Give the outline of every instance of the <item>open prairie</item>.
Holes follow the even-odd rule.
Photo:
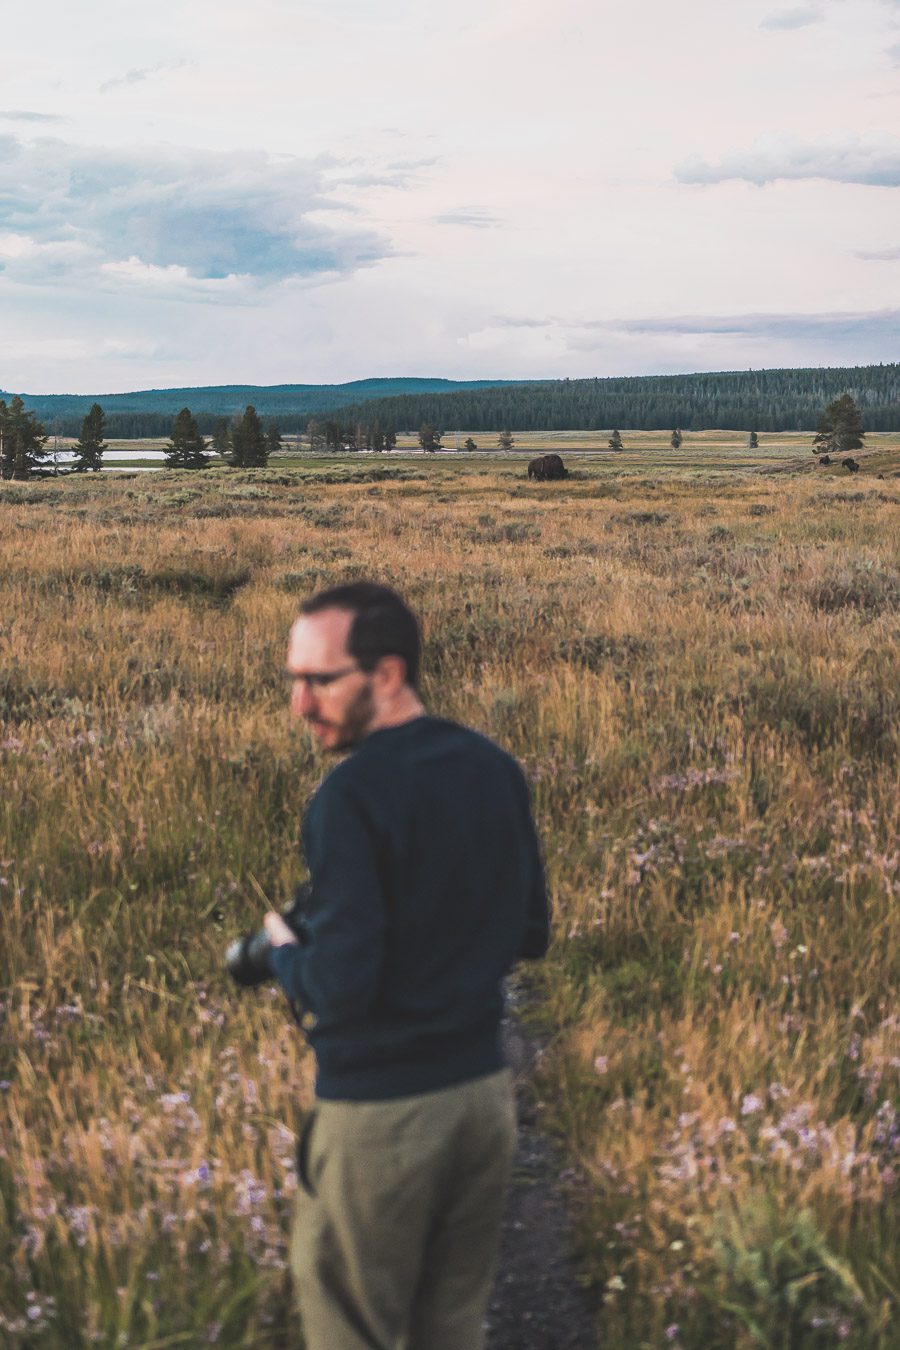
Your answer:
[[[439,458],[445,461],[460,454],[463,462],[480,464],[556,452],[576,461],[598,461],[617,474],[640,471],[706,474],[719,468],[727,471],[782,467],[794,471],[816,472],[816,461],[811,452],[813,431],[760,433],[758,448],[748,450],[746,433],[726,430],[683,432],[683,444],[677,452],[670,447],[670,431],[624,430],[622,451],[611,453],[608,447],[611,431],[515,432],[512,451],[499,454],[497,432],[445,431]],[[109,438],[103,462],[110,467],[129,468],[141,463],[156,467],[168,441],[163,437],[130,440]],[[900,433],[869,433],[862,456],[873,473],[884,465],[896,467],[896,453],[900,448]],[[333,456],[311,456],[307,436],[290,433],[283,437],[283,449],[270,461],[274,467],[301,466],[309,461]],[[395,455],[422,454],[415,433],[399,433]],[[76,439],[58,437],[47,446],[64,454],[72,450]],[[465,442],[470,436],[478,448],[474,454],[464,451]],[[830,472],[843,472],[837,463]]]
[[[578,435],[516,438],[517,450],[563,449],[574,473],[565,483],[528,483],[521,457],[289,457],[267,470],[73,478],[0,486],[0,1342],[16,1349],[297,1345],[286,1264],[296,1122],[313,1084],[310,1059],[275,990],[238,993],[222,970],[222,949],[299,879],[299,820],[323,765],[285,714],[284,639],[300,597],[329,582],[371,574],[400,587],[424,617],[425,695],[432,710],[482,728],[518,755],[531,780],[555,909],[551,957],[528,974],[531,1013],[546,1039],[535,1089],[540,1116],[568,1154],[562,1171],[603,1346],[692,1350],[886,1350],[897,1345],[898,945],[900,802],[897,780],[900,601],[900,437],[870,437],[859,474],[816,468],[805,438],[762,436],[759,451],[743,451],[736,433],[694,433],[676,453],[661,433],[625,433],[626,451],[579,457],[566,452],[595,444]]]

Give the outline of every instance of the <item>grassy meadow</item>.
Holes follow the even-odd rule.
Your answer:
[[[762,432],[756,450],[746,448],[747,433],[727,430],[683,432],[683,444],[677,451],[670,448],[670,431],[624,430],[622,451],[611,454],[608,445],[611,430],[585,431],[515,432],[512,451],[498,453],[498,433],[462,430],[444,432],[439,460],[445,462],[456,457],[470,465],[508,461],[554,451],[566,456],[568,461],[614,460],[616,473],[646,472],[648,458],[652,458],[652,471],[656,476],[670,473],[707,475],[711,472],[773,468],[785,471],[816,472],[816,459],[811,455],[812,431]],[[129,440],[109,438],[103,464],[115,469],[159,468],[159,457],[168,444],[168,437]],[[298,467],[334,456],[321,452],[311,461],[308,437],[288,432],[283,438],[283,449],[272,458],[271,467]],[[898,433],[868,433],[863,457],[871,470],[884,458],[890,467],[900,440]],[[376,457],[388,461],[411,455],[421,456],[417,434],[400,432],[395,454]],[[73,450],[76,439],[59,437],[48,446],[64,453]],[[476,453],[462,450],[469,436],[477,443]],[[830,472],[845,473],[837,463]],[[218,456],[213,456],[213,464],[222,466]]]
[[[899,1025],[897,1002],[900,796],[897,792],[900,437],[870,438],[861,473],[813,469],[808,439],[737,453],[724,433],[704,433],[673,453],[664,445],[575,459],[565,484],[528,483],[521,458],[290,458],[265,471],[107,475],[0,486],[0,1344],[18,1349],[298,1346],[286,1264],[295,1125],[312,1089],[312,1064],[276,990],[237,992],[222,970],[222,949],[298,880],[299,819],[324,766],[287,717],[283,643],[299,597],[334,581],[370,574],[400,587],[424,617],[428,706],[488,732],[520,757],[532,784],[555,908],[552,954],[529,974],[531,1011],[544,1042],[535,1087],[542,1118],[567,1150],[563,1174],[604,1347],[692,1350],[887,1350],[898,1345],[897,1185]]]

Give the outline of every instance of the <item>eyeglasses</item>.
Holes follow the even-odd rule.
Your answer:
[[[330,672],[312,672],[302,673],[290,671],[285,672],[286,679],[292,684],[303,683],[310,692],[327,688],[339,679],[360,669],[358,665],[354,665]]]

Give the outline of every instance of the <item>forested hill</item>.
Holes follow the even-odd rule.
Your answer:
[[[79,434],[82,420],[94,402],[100,403],[107,415],[107,434],[116,437],[137,437],[169,434],[174,417],[186,405],[197,418],[202,431],[208,433],[217,417],[233,417],[251,403],[262,418],[277,420],[283,432],[304,429],[309,416],[341,409],[347,405],[385,397],[481,389],[511,382],[507,381],[457,381],[440,378],[374,378],[340,384],[318,385],[297,384],[268,386],[236,385],[143,390],[120,394],[76,395],[22,395],[26,405],[46,427],[63,435]],[[14,395],[0,391],[0,398],[8,403]]]
[[[443,431],[662,429],[802,430],[814,428],[826,403],[848,392],[861,408],[865,429],[871,431],[900,430],[900,363],[867,367],[791,369],[523,382],[403,378],[369,379],[334,385],[237,385],[150,390],[110,395],[23,395],[26,404],[50,432],[75,436],[92,402],[99,402],[107,416],[106,435],[122,438],[169,435],[175,414],[187,405],[198,421],[201,432],[209,435],[217,418],[234,416],[251,403],[264,420],[276,420],[283,433],[305,430],[311,417],[321,422],[331,418],[344,425],[375,424],[414,432],[425,422]],[[13,395],[0,393],[7,403]]]
[[[861,408],[866,431],[900,430],[900,363],[864,367],[791,369],[549,381],[440,393],[404,394],[329,410],[344,423],[380,424],[403,430],[417,430],[424,422],[441,430],[526,430],[667,429],[801,430],[814,428],[826,403],[847,392]]]

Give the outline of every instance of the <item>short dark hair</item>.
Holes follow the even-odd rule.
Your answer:
[[[308,616],[330,609],[340,609],[351,613],[353,617],[347,640],[347,650],[363,671],[371,672],[381,657],[388,655],[398,655],[404,660],[406,668],[406,683],[414,690],[418,689],[421,648],[420,626],[415,615],[399,594],[387,586],[372,581],[359,581],[337,586],[319,592],[301,604],[300,615]]]

